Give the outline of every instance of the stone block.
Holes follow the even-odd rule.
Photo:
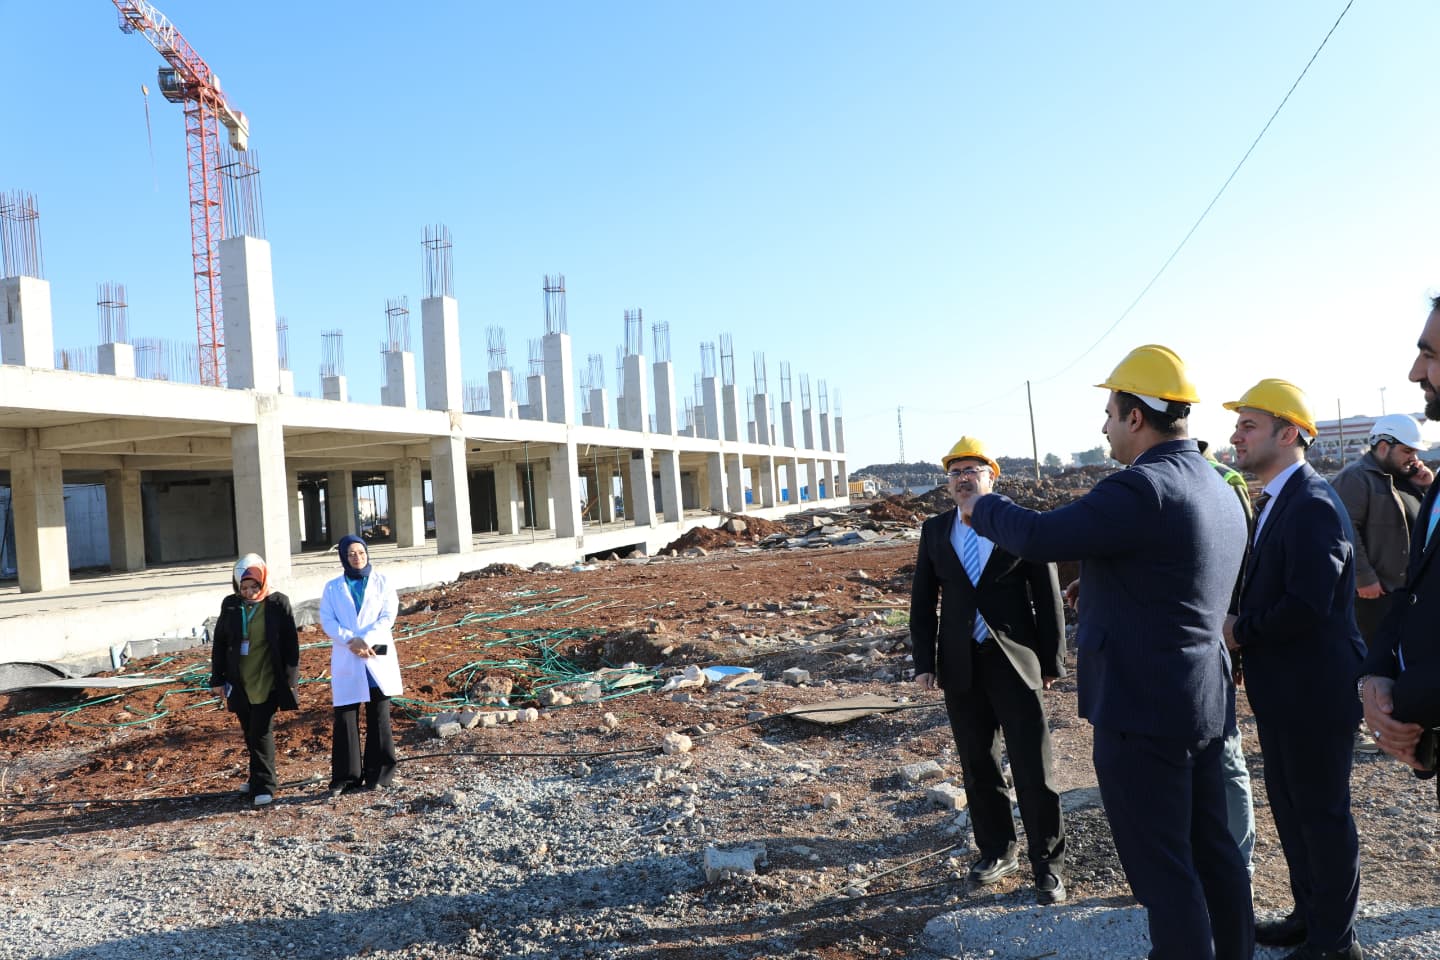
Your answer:
[[[441,739],[446,739],[460,734],[463,728],[460,723],[453,721],[435,725],[433,729],[435,737]]]
[[[808,671],[798,667],[793,667],[784,671],[782,675],[784,681],[793,685],[797,685],[811,682],[811,677]]]
[[[479,715],[479,726],[483,728],[492,728],[499,726],[499,718],[496,712],[487,712]]]
[[[662,750],[664,754],[669,755],[688,753],[692,748],[692,741],[689,736],[674,732],[666,734],[662,742]]]
[[[934,780],[940,780],[944,778],[944,772],[938,763],[932,760],[927,760],[901,766],[897,771],[904,782],[910,785],[915,785]]]
[[[928,789],[926,796],[930,802],[947,810],[958,811],[966,808],[967,798],[964,789],[948,782],[942,782]]]
[[[767,863],[767,851],[764,844],[758,843],[741,847],[725,849],[707,846],[704,853],[704,869],[707,883],[714,883],[737,876],[754,876],[758,866]]]

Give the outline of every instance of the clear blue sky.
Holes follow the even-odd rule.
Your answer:
[[[611,392],[624,309],[642,307],[648,324],[668,321],[679,385],[691,384],[703,342],[732,334],[739,383],[750,386],[753,352],[764,351],[776,394],[781,360],[841,395],[851,467],[897,459],[896,408],[903,405],[906,459],[934,460],[962,433],[980,434],[1004,454],[1029,454],[1024,381],[1033,380],[1040,451],[1067,455],[1098,444],[1104,394],[1093,387],[1133,345],[1161,341],[1189,360],[1206,404],[1194,416],[1197,432],[1224,441],[1233,419],[1218,406],[1263,376],[1284,376],[1309,389],[1320,417],[1380,412],[1421,409],[1420,394],[1405,378],[1430,294],[1440,287],[1434,53],[1440,6],[1426,0],[1358,0],[1239,176],[1165,276],[1108,339],[1072,366],[1138,294],[1229,174],[1344,6],[1344,0],[1201,3],[526,3],[210,3],[164,0],[159,5],[214,68],[234,104],[249,115],[262,174],[279,312],[287,316],[297,388],[317,394],[321,330],[344,327],[352,398],[379,402],[385,298],[409,294],[418,349],[422,227],[440,221],[452,230],[467,380],[484,378],[486,326],[506,328],[511,363],[524,370],[526,341],[543,333],[541,275],[565,272],[575,356],[603,353]],[[96,343],[95,283],[128,284],[131,337],[193,338],[182,113],[154,92],[159,57],[141,37],[121,35],[110,2],[0,2],[7,40],[0,67],[0,189],[36,193],[60,348]],[[148,150],[140,84],[149,84],[155,163]]]

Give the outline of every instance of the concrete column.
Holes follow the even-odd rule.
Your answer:
[[[546,419],[550,422],[573,424],[575,420],[575,397],[573,387],[572,349],[569,335],[564,333],[545,334],[542,341],[545,383],[544,395]]]
[[[14,527],[18,579],[21,592],[37,592],[62,588],[70,584],[67,534],[65,522],[63,479],[59,451],[38,449],[38,430],[26,430],[26,449],[16,451],[10,455],[11,505]]]
[[[525,493],[533,514],[535,529],[553,530],[554,526],[553,519],[554,513],[550,479],[549,458],[532,459],[529,465],[529,476],[528,481],[522,478],[522,484],[526,484]]]
[[[425,528],[423,498],[423,463],[417,458],[407,458],[394,462],[390,509],[397,547],[421,547],[425,541]]]
[[[516,534],[522,529],[520,471],[515,463],[508,461],[503,461],[495,465],[495,489],[498,531],[502,534]]]
[[[740,431],[743,420],[740,411],[740,403],[737,387],[731,384],[722,386],[721,395],[721,401],[723,408],[723,436],[726,441],[736,442],[740,440]]]
[[[613,523],[616,518],[615,514],[613,489],[614,471],[609,463],[597,464],[596,473],[597,518],[603,523]]]
[[[568,441],[552,447],[549,457],[549,490],[552,506],[555,535],[559,539],[582,538],[582,525],[579,498],[578,467],[578,452],[574,442]]]
[[[303,535],[298,472],[293,470],[287,470],[286,474],[287,494],[286,500],[289,523],[290,541],[290,549],[292,554],[301,552],[303,545]]]
[[[0,278],[0,363],[43,368],[54,368],[54,347],[50,287],[47,281],[29,276]]]
[[[283,395],[294,396],[296,393],[294,383],[294,371],[281,368],[279,372],[279,379],[278,392]]]
[[[756,394],[753,403],[754,422],[756,426],[756,442],[766,445],[774,445],[774,435],[771,422],[768,394]]]
[[[837,453],[845,453],[843,423],[843,417],[838,415],[834,417],[834,448]]]
[[[811,459],[803,461],[805,469],[806,480],[808,489],[808,499],[812,502],[819,499],[819,488],[818,484],[820,476],[818,466],[818,461]]]
[[[668,361],[654,363],[652,368],[655,396],[656,423],[655,428],[656,432],[661,434],[676,435],[678,421],[673,368],[673,364]]]
[[[728,509],[734,513],[742,513],[746,511],[743,465],[743,459],[738,455],[728,455],[726,459],[727,479],[727,495]]]
[[[632,523],[635,518],[635,495],[634,482],[635,474],[633,456],[642,451],[631,451],[632,459],[618,468],[621,485],[621,495],[624,517]],[[651,496],[653,501],[653,490]]]
[[[654,527],[656,523],[656,510],[652,462],[652,451],[647,448],[631,452],[625,502],[627,518],[636,526]]]
[[[104,343],[97,348],[97,368],[99,373],[108,375],[131,378],[135,377],[135,369],[134,349],[132,345],[123,343]]]
[[[798,459],[791,457],[783,459],[786,479],[785,503],[792,505],[800,504],[801,473]]]
[[[221,240],[219,244],[222,292],[226,385],[233,389],[252,389],[261,393],[279,393],[279,360],[277,326],[270,247],[268,241],[244,235]],[[271,557],[262,553],[268,565]]]
[[[429,297],[421,301],[423,359],[425,383],[426,408],[433,410],[463,410],[463,388],[459,332],[458,303],[453,297]]]
[[[323,399],[340,402],[348,402],[348,393],[347,378],[341,374],[333,376],[321,376],[321,382]]]
[[[327,538],[333,546],[344,536],[358,533],[356,518],[356,499],[350,471],[345,470],[327,472],[326,477],[327,529]]]
[[[749,420],[746,425],[747,439],[749,443],[757,443],[757,425],[755,421]]]
[[[835,495],[848,500],[850,496],[848,486],[848,477],[847,462],[844,460],[838,460],[833,463],[834,472],[837,482]]]
[[[386,380],[385,385],[382,389],[382,405],[415,409],[417,405],[415,359],[412,351],[388,351],[383,354]]]
[[[649,430],[649,392],[645,374],[645,361],[643,355],[637,354],[623,357],[624,375],[624,382],[619,421],[619,428],[644,432]]]
[[[825,451],[832,450],[831,442],[830,423],[830,418],[828,412],[821,412],[819,415],[819,429],[821,449]]]
[[[433,438],[431,442],[431,478],[435,515],[438,553],[469,553],[473,547],[473,539],[466,454],[466,440],[458,430],[445,437]]]
[[[674,450],[661,450],[654,454],[660,477],[661,501],[663,512],[665,522],[678,523],[683,517],[683,501],[681,492],[680,465],[678,452]]]
[[[122,469],[105,472],[105,482],[111,570],[115,572],[141,571],[145,566],[143,515],[141,499],[141,475],[139,470]]]
[[[702,391],[704,415],[704,428],[703,437],[710,439],[720,439],[723,433],[722,426],[723,419],[720,381],[714,377],[704,377],[702,381]]]
[[[773,457],[766,456],[760,458],[751,468],[752,476],[754,480],[755,498],[757,505],[768,508],[776,506],[776,478],[775,461]]]
[[[722,513],[728,509],[726,490],[726,483],[727,477],[725,459],[721,453],[715,452],[706,454],[705,466],[708,492],[708,508]]]
[[[546,377],[542,374],[529,376],[527,380],[527,395],[530,401],[521,412],[521,417],[525,419],[543,422],[547,420],[547,398]]]
[[[237,552],[241,555],[251,552],[257,553],[265,559],[269,575],[281,582],[288,578],[291,567],[289,513],[282,423],[273,395],[260,394],[257,398],[257,423],[232,426],[231,432]]]
[[[814,412],[813,408],[804,408],[801,412],[800,420],[801,424],[801,437],[803,444],[803,449],[810,451],[817,449],[816,444],[817,433]]]
[[[602,427],[608,426],[607,419],[607,412],[608,404],[607,391],[602,388],[593,388],[589,391],[590,403],[590,408],[584,422],[588,425]]]
[[[321,511],[318,487],[312,484],[302,488],[300,492],[303,508],[304,534],[304,540],[315,544],[322,539]]]
[[[516,414],[513,387],[510,371],[506,369],[488,371],[488,392],[490,405],[488,415],[493,417],[512,418]]]
[[[780,415],[780,433],[782,446],[794,448],[796,444],[796,425],[795,412],[792,401],[782,401]]]

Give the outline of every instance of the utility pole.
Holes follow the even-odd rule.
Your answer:
[[[902,416],[903,410],[903,406],[897,406],[897,429],[899,448],[899,460],[902,470],[902,487],[905,494],[909,495],[908,482],[908,474],[904,473],[905,458],[903,434],[903,421]]]
[[[1339,450],[1339,457],[1342,468],[1345,464],[1345,439],[1343,419],[1343,414],[1341,408],[1341,402],[1338,397],[1336,402],[1337,410],[1337,423]]]
[[[1037,442],[1030,382],[1027,378],[1026,384],[1027,394],[1027,406],[1029,410],[1030,427],[1032,439],[1032,454],[1034,461],[1034,468],[1035,478],[1038,484],[1041,477],[1040,470],[1040,461],[1038,455],[1038,446]]]

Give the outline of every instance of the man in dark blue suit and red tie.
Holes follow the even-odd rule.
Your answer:
[[[1039,904],[1055,904],[1067,899],[1063,873],[1065,846],[1060,799],[1053,776],[1051,742],[1041,692],[1064,673],[1064,624],[1062,599],[1055,564],[1023,561],[976,534],[953,509],[928,519],[923,526],[912,587],[911,630],[916,683],[925,689],[942,688],[961,765],[978,857],[969,874],[973,883],[988,885],[1018,870],[1017,839],[1008,790],[1001,767],[1000,734],[1003,729]],[[974,493],[989,493],[1000,468],[978,440],[963,436],[943,459],[952,498]]]
[[[1255,716],[1265,768],[1266,791],[1288,867],[1295,908],[1288,916],[1259,922],[1255,940],[1265,945],[1298,947],[1285,960],[1361,960],[1362,951],[1354,931],[1359,895],[1358,838],[1349,803],[1354,731],[1360,710],[1350,691],[1365,651],[1354,616],[1355,562],[1352,525],[1338,493],[1305,462],[1305,450],[1317,432],[1304,392],[1285,380],[1265,379],[1225,407],[1238,413],[1232,441],[1239,467],[1257,476],[1265,486],[1255,502],[1256,529],[1237,600],[1237,615],[1226,619],[1226,643],[1244,653],[1246,689]]]
[[[1222,750],[1234,695],[1221,631],[1245,550],[1247,523],[1238,499],[1188,437],[1188,414],[1198,397],[1180,358],[1165,346],[1147,345],[1132,351],[1100,386],[1108,391],[1104,429],[1113,457],[1129,467],[1103,478],[1088,494],[1060,509],[1041,514],[978,491],[956,499],[975,531],[1016,556],[1037,562],[1081,560],[1077,645],[1079,711],[1093,725],[1095,770],[1116,847],[1132,891],[1148,913],[1152,960],[1250,960],[1255,946],[1249,875],[1227,822]]]

